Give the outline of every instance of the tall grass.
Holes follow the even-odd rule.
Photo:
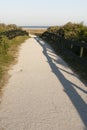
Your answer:
[[[28,35],[26,35],[26,33],[23,35],[20,34],[20,37],[19,35],[14,37],[15,38],[8,39],[10,38],[5,35],[0,35],[0,88],[1,90],[1,86],[4,84],[5,80],[4,78],[7,71],[11,63],[13,63],[13,62],[15,58],[15,54],[17,51],[19,45],[25,41],[28,37]],[[22,33],[22,30],[21,31]],[[12,34],[13,36],[13,33]]]

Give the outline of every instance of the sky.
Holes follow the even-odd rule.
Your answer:
[[[66,24],[66,23],[71,21],[72,22],[78,23],[82,22],[87,25],[87,0],[0,0],[0,23],[10,24],[14,24],[22,26],[49,26],[58,25],[62,25]]]

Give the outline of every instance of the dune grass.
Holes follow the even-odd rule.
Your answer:
[[[15,61],[16,53],[17,55],[19,45],[23,43],[28,37],[29,36],[18,36],[10,40],[6,38],[4,38],[3,43],[4,44],[0,44],[0,90],[6,81],[7,73],[7,72],[9,68],[9,66]]]

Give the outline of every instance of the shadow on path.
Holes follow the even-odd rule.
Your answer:
[[[80,86],[78,86],[71,82],[67,79],[66,79],[62,73],[61,73],[59,69],[56,65],[57,64],[53,63],[52,58],[49,56],[47,51],[50,51],[48,50],[49,46],[50,45],[44,44],[44,43],[40,38],[36,37],[35,36],[35,40],[39,43],[43,50],[43,53],[47,59],[47,61],[49,64],[52,71],[60,81],[64,89],[64,90],[73,104],[79,114],[79,115],[85,126],[85,129],[87,130],[87,104],[85,102],[77,92],[74,87],[75,87],[82,91],[83,93],[87,94],[87,91],[83,90]]]

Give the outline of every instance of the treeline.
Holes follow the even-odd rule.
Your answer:
[[[47,32],[50,32],[56,34],[61,37],[64,37],[66,39],[73,40],[71,39],[78,41],[83,41],[87,43],[87,26],[83,25],[83,23],[78,23],[80,24],[74,23],[68,22],[68,23],[62,26],[57,26],[49,27],[47,30]]]
[[[26,31],[22,30],[19,26],[18,28],[15,24],[4,25],[6,24],[1,23],[0,26],[0,54],[4,52],[5,53],[7,53],[7,49],[9,48],[9,42],[11,41],[8,41],[18,36],[28,36],[29,35]]]
[[[68,23],[63,26],[57,26],[49,27],[46,32],[45,31],[42,35],[42,37],[47,38],[51,41],[55,42],[56,43],[56,47],[57,46],[64,49],[65,48],[70,51],[77,55],[78,56],[82,58],[83,57],[87,57],[87,26],[83,25],[82,23],[78,24],[69,22],[70,23]]]
[[[11,24],[7,25],[3,23],[0,23],[0,32],[8,31],[9,30],[13,29],[14,30],[20,28],[15,25],[16,24]]]
[[[29,35],[28,34],[28,33],[20,28],[20,27],[15,26],[17,25],[12,24],[8,25],[2,24],[0,24],[0,37],[5,36],[10,39],[15,38],[17,36]]]

